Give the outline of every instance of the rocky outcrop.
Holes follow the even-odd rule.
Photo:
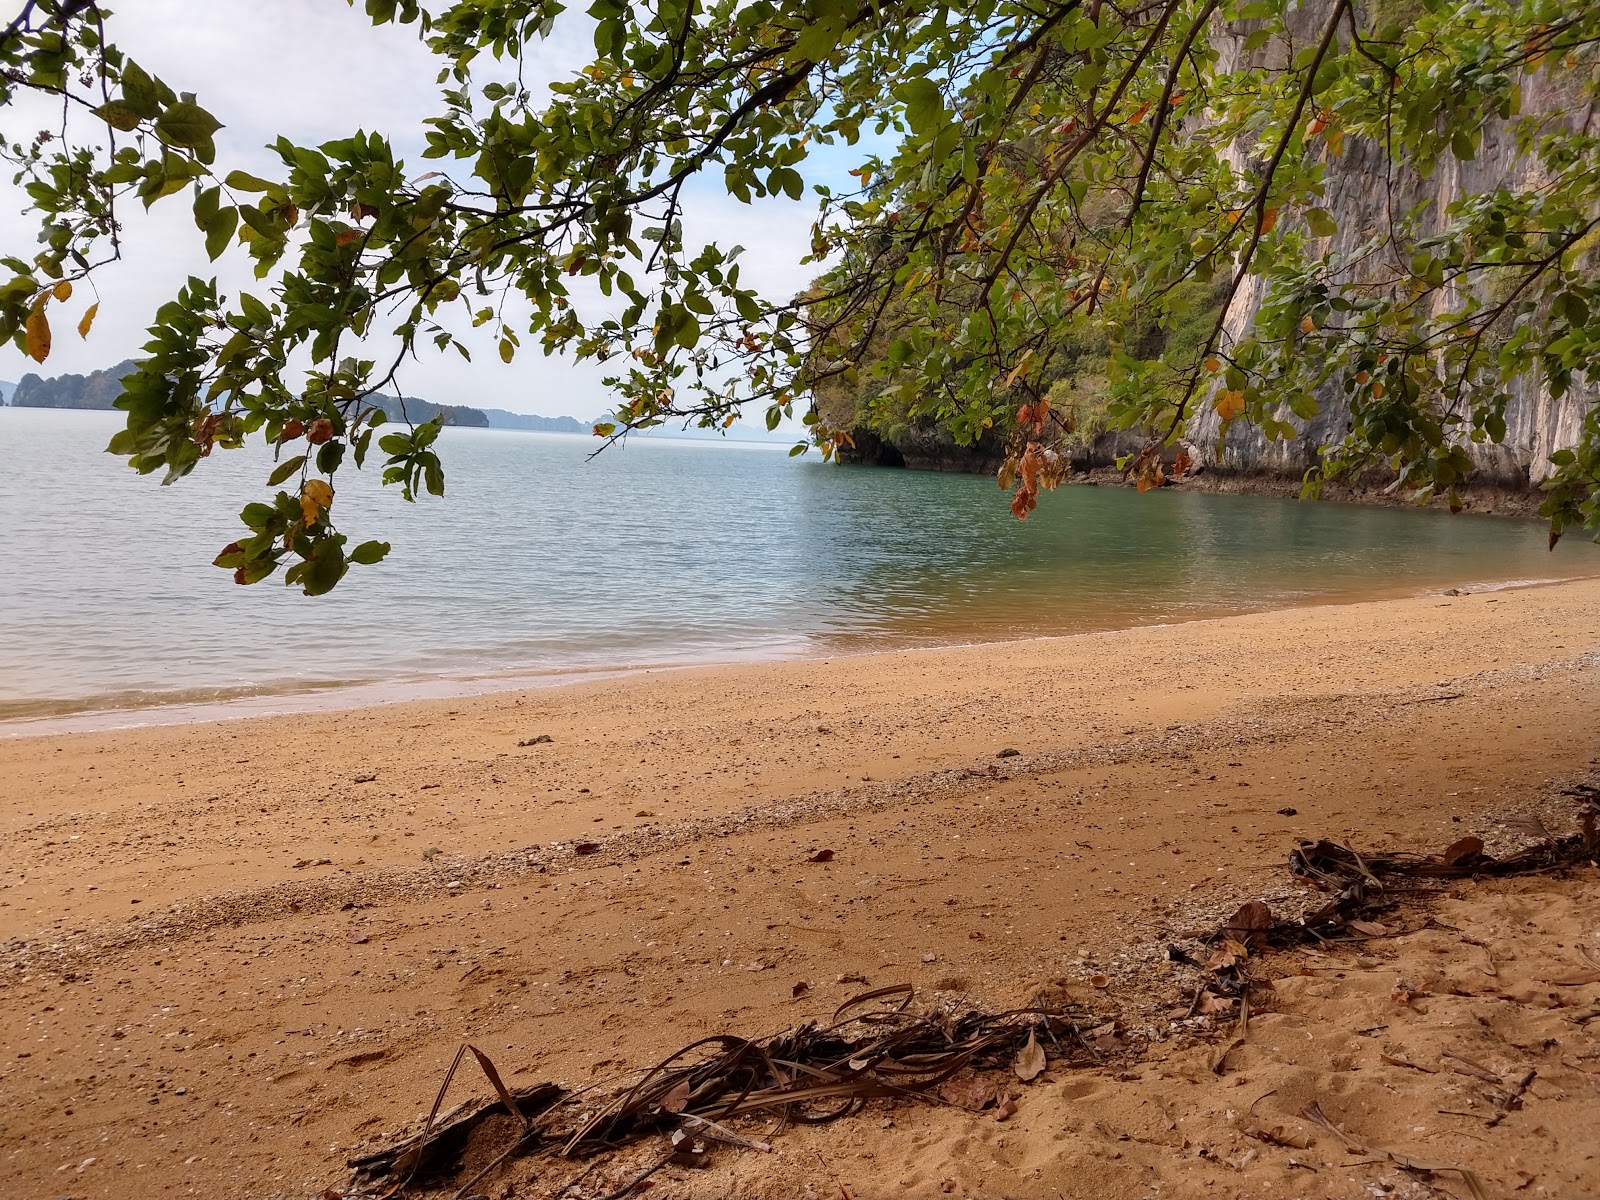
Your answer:
[[[25,374],[17,384],[11,400],[12,406],[66,409],[85,409],[110,410],[122,393],[121,379],[135,370],[134,360],[125,360],[115,366],[86,375],[66,374],[46,379],[34,373]]]
[[[1340,226],[1319,248],[1349,258],[1389,221],[1390,205],[1397,214],[1426,203],[1426,219],[1436,221],[1459,198],[1504,186],[1522,190],[1540,183],[1538,160],[1520,151],[1509,123],[1494,118],[1486,124],[1478,154],[1467,162],[1447,156],[1428,179],[1402,164],[1391,166],[1378,143],[1352,137],[1346,141],[1342,155],[1327,165],[1325,207]],[[1561,397],[1552,396],[1543,378],[1523,377],[1511,385],[1504,442],[1466,445],[1479,470],[1471,484],[1498,490],[1529,489],[1550,474],[1549,454],[1577,443],[1584,411],[1600,400],[1600,385],[1578,381]],[[1219,416],[1210,405],[1201,405],[1188,422],[1188,437],[1201,450],[1200,459],[1224,473],[1298,478],[1317,461],[1319,449],[1342,439],[1348,428],[1351,408],[1336,380],[1316,394],[1321,411],[1309,421],[1296,418],[1285,409],[1279,416],[1301,430],[1297,438],[1269,442],[1257,428],[1236,424],[1223,440]],[[1579,81],[1546,71],[1523,81],[1523,113],[1572,114],[1571,121],[1581,119],[1583,108],[1574,99]],[[1264,280],[1250,276],[1227,313],[1227,334],[1237,337],[1248,327],[1263,300]],[[1244,35],[1217,37],[1221,70],[1230,70],[1239,59]],[[1308,28],[1322,20],[1319,4],[1303,4],[1299,16]]]

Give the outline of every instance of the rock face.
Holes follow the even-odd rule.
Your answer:
[[[843,446],[836,451],[839,461],[849,464],[894,467],[946,472],[992,473],[998,470],[1005,457],[1004,443],[997,435],[987,434],[974,446],[958,446],[949,434],[931,425],[916,426],[887,437],[869,428],[859,427],[852,432],[855,447]]]
[[[1322,246],[1340,256],[1350,255],[1389,220],[1390,194],[1396,214],[1425,202],[1433,220],[1464,195],[1504,187],[1525,188],[1540,182],[1539,163],[1520,152],[1507,122],[1490,120],[1475,159],[1463,162],[1447,156],[1430,178],[1401,167],[1386,181],[1390,168],[1378,144],[1350,136],[1341,158],[1327,164],[1325,207],[1340,227]],[[1316,462],[1320,448],[1341,441],[1349,426],[1349,403],[1336,381],[1317,394],[1321,412],[1308,422],[1283,411],[1278,415],[1301,431],[1297,438],[1269,442],[1258,429],[1239,422],[1222,440],[1219,416],[1209,404],[1200,403],[1188,421],[1187,434],[1197,460],[1229,490],[1253,490],[1248,481],[1258,477],[1261,490],[1280,492]],[[1576,381],[1564,396],[1554,397],[1542,379],[1524,378],[1511,385],[1504,442],[1467,446],[1479,469],[1467,488],[1503,496],[1535,489],[1550,474],[1549,454],[1577,443],[1585,410],[1600,402],[1600,381]],[[998,446],[957,447],[928,430],[897,431],[885,436],[857,429],[858,453],[842,456],[845,461],[989,473],[999,464]],[[1547,71],[1523,80],[1522,113],[1555,115],[1574,123],[1584,120],[1588,107],[1575,99],[1580,81]],[[1263,298],[1263,280],[1253,276],[1246,280],[1227,315],[1227,333],[1237,337],[1253,320]],[[1107,466],[1117,454],[1136,449],[1141,438],[1124,434],[1107,434],[1074,458],[1075,469]],[[1216,35],[1220,70],[1232,70],[1239,60],[1245,35]],[[1325,19],[1326,6],[1313,1],[1302,5],[1296,18],[1307,35]],[[1357,488],[1360,495],[1375,482],[1369,479]]]
[[[46,379],[34,373],[25,374],[17,384],[11,400],[12,406],[66,409],[113,409],[115,400],[122,394],[121,379],[135,370],[134,360],[125,360],[115,366],[86,375],[66,374]]]
[[[1541,175],[1537,161],[1519,152],[1508,123],[1495,119],[1486,124],[1477,157],[1465,162],[1447,156],[1429,179],[1401,166],[1385,184],[1391,169],[1377,143],[1351,137],[1341,158],[1327,164],[1325,209],[1338,221],[1339,232],[1322,242],[1323,249],[1348,257],[1388,221],[1391,201],[1396,215],[1426,201],[1428,218],[1434,220],[1463,195],[1505,186],[1517,189],[1538,185]],[[1539,484],[1550,473],[1549,454],[1578,442],[1583,412],[1600,398],[1600,384],[1577,382],[1561,398],[1553,397],[1542,379],[1523,378],[1508,389],[1513,396],[1506,413],[1507,434],[1503,443],[1467,444],[1480,471],[1471,482],[1515,491]],[[1220,420],[1211,405],[1201,405],[1188,422],[1188,438],[1201,450],[1201,460],[1226,473],[1300,477],[1316,460],[1318,448],[1339,441],[1348,429],[1349,405],[1341,388],[1335,382],[1316,394],[1321,410],[1311,422],[1280,414],[1302,431],[1296,439],[1270,442],[1256,428],[1239,425],[1229,430],[1219,461]],[[1574,99],[1577,81],[1544,72],[1523,81],[1523,113],[1565,114],[1576,123],[1584,112]],[[1226,315],[1228,334],[1236,336],[1250,325],[1263,297],[1263,280],[1250,277]],[[1229,70],[1238,59],[1243,36],[1217,39],[1221,70]],[[1308,27],[1323,20],[1317,4],[1307,4],[1300,11]]]

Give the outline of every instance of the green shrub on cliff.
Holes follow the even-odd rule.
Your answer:
[[[372,22],[411,24],[440,62],[440,111],[425,128],[429,172],[399,162],[387,136],[361,132],[314,147],[276,141],[281,167],[263,179],[217,162],[218,116],[114,47],[121,22],[96,0],[21,0],[0,36],[3,147],[39,216],[39,243],[10,247],[0,291],[0,332],[42,363],[61,324],[88,334],[96,312],[73,287],[119,259],[119,205],[189,204],[205,253],[246,255],[262,284],[233,298],[198,276],[155,314],[113,451],[174,481],[213,451],[262,437],[282,450],[266,500],[243,510],[247,532],[216,559],[245,584],[274,574],[319,593],[387,548],[370,541],[350,551],[335,522],[334,476],[380,451],[385,479],[412,495],[445,487],[434,424],[379,435],[374,400],[410,353],[461,351],[463,327],[487,329],[505,361],[532,347],[615,363],[616,419],[596,429],[603,438],[684,415],[713,427],[753,404],[775,425],[830,381],[859,390],[885,419],[929,420],[960,442],[1015,424],[1014,509],[1023,515],[1062,472],[1054,447],[1063,423],[1046,395],[1063,378],[1104,378],[1106,420],[1154,432],[1135,469],[1146,474],[1200,410],[1284,437],[1330,387],[1349,396],[1350,426],[1318,468],[1329,473],[1387,463],[1416,494],[1449,493],[1472,467],[1465,444],[1503,440],[1509,385],[1532,376],[1559,395],[1600,367],[1600,301],[1591,254],[1600,215],[1600,146],[1591,128],[1600,7],[1543,0],[1421,0],[1411,8],[1344,0],[1156,0],[1120,6],[1093,0],[974,0],[935,6],[842,0],[593,0],[594,60],[536,107],[524,76],[528,47],[574,20],[556,0],[365,0]],[[816,193],[818,286],[788,301],[760,297],[743,282],[735,248],[685,244],[680,215],[702,179],[744,202]],[[1487,132],[1515,139],[1529,176],[1469,188],[1442,210],[1390,207],[1359,231],[1325,205],[1328,166],[1357,155],[1374,180],[1441,170],[1477,156]],[[1547,507],[1554,536],[1573,523],[1600,525],[1600,415],[1591,401],[1579,446],[1558,455]],[[19,101],[44,96],[68,114],[61,132],[39,137]],[[1561,111],[1522,113],[1523,88],[1559,75]],[[819,148],[860,146],[850,184],[817,165]],[[500,297],[522,295],[533,315],[514,327]],[[825,454],[840,434],[806,415]],[[1228,322],[1244,297],[1255,315],[1245,328]],[[612,307],[574,304],[576,287]]]

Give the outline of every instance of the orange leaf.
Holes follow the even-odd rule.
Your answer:
[[[70,281],[63,280],[54,285],[52,290],[52,294],[57,301],[64,301],[69,300],[73,292],[73,286]]]
[[[1261,229],[1263,234],[1268,233],[1274,228],[1277,221],[1280,210],[1276,208],[1266,209],[1263,214],[1261,224]]]
[[[1220,361],[1216,356],[1206,358],[1204,366],[1207,371],[1214,373],[1220,369]]]
[[[50,329],[45,311],[46,297],[41,295],[34,303],[25,323],[25,351],[35,362],[44,363],[50,353],[52,341]]]
[[[307,480],[303,487],[300,498],[304,523],[308,526],[316,522],[322,512],[330,508],[333,497],[333,490],[326,481],[318,479]]]
[[[1230,421],[1242,413],[1244,409],[1244,392],[1236,390],[1231,390],[1220,393],[1214,402],[1214,407],[1223,421]]]
[[[1300,332],[1308,334],[1316,331],[1316,325],[1311,315],[1306,315],[1300,324]]]

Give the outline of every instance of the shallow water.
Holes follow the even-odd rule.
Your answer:
[[[1045,497],[1029,522],[1015,522],[990,478],[839,468],[768,445],[636,440],[590,461],[591,438],[451,428],[442,437],[449,495],[408,505],[370,473],[347,472],[336,511],[352,542],[383,536],[395,549],[379,568],[356,568],[334,594],[311,601],[273,581],[241,589],[209,559],[241,529],[233,513],[256,493],[269,467],[264,449],[220,454],[175,486],[163,489],[102,452],[121,414],[0,408],[0,719],[308,691],[357,683],[442,685],[442,681],[569,674],[610,668],[787,655],[1116,628],[1315,601],[1404,594],[1462,583],[1600,573],[1597,548],[1573,538],[1549,554],[1538,522],[1183,493],[1073,487]]]

